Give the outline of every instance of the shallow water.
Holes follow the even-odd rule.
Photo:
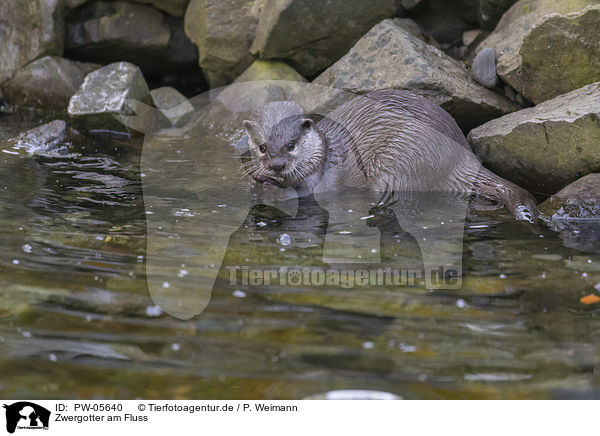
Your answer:
[[[165,185],[164,190],[142,191],[141,142],[86,138],[67,155],[18,158],[0,168],[0,212],[3,246],[0,256],[0,394],[4,398],[201,398],[297,399],[336,389],[367,389],[385,391],[407,398],[595,398],[599,396],[600,321],[598,305],[582,305],[579,298],[600,290],[600,253],[567,247],[559,235],[545,228],[535,231],[514,221],[504,210],[481,212],[470,210],[464,227],[462,287],[455,290],[429,290],[423,286],[270,286],[231,285],[223,268],[204,312],[187,320],[173,318],[150,297],[146,273],[149,256],[164,256],[164,281],[174,280],[173,271],[194,273],[194,265],[178,265],[175,240],[190,240],[192,231],[187,225],[202,208],[190,206]],[[293,219],[272,207],[256,207],[230,240],[223,265],[253,265],[260,268],[317,265],[323,237],[323,220],[317,207],[302,219]],[[225,185],[206,189],[206,204],[222,204],[228,215],[247,216],[248,206],[237,201]],[[0,120],[0,140],[39,123],[36,119],[4,115]],[[147,236],[165,217],[147,214],[148,204],[160,204],[173,211],[178,223]],[[145,160],[144,176],[170,177],[163,160]],[[392,239],[385,256],[409,250],[414,241]],[[179,180],[202,185],[191,173]],[[215,225],[210,231],[216,235],[227,231]],[[181,169],[193,163],[179,158]]]

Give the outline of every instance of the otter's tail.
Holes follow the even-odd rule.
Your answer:
[[[475,190],[478,195],[502,202],[507,209],[519,220],[531,223],[536,223],[538,219],[539,214],[536,202],[533,196],[527,191],[513,183],[497,175],[481,166],[475,185]]]

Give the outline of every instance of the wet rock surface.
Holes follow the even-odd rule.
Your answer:
[[[0,146],[4,149],[4,153],[19,155],[29,155],[49,153],[55,151],[64,142],[66,135],[67,125],[65,121],[61,120],[56,120],[31,129],[22,133],[16,137],[0,142]]]
[[[598,42],[598,30],[600,26],[600,0],[520,0],[503,17],[494,31],[478,46],[478,52],[487,47],[495,48],[498,74],[503,80],[528,99],[535,103],[540,103],[590,83],[600,80],[600,46]]]
[[[3,0],[0,4],[0,51],[2,58],[0,65],[0,85],[14,74],[16,70],[39,57],[46,55],[54,55],[59,56],[63,55],[64,33],[63,5],[61,0],[28,0],[27,7],[23,7],[23,2],[19,0]]]
[[[440,50],[427,44],[397,24],[397,20],[384,20],[372,29],[340,60],[315,79],[315,83],[342,89],[354,93],[360,94],[383,88],[406,89],[429,98],[450,113],[462,128],[466,130],[507,113],[517,110],[519,106],[500,95],[477,84],[463,65],[445,54]]]
[[[550,197],[540,205],[541,218],[553,229],[560,232],[567,246],[589,250],[600,249],[600,173],[594,173],[586,176],[572,183]]]
[[[554,193],[576,179],[587,174],[600,171],[600,99],[600,83],[594,83],[531,108],[524,109],[489,122],[469,132],[469,139],[475,152],[487,167],[502,176],[538,193],[550,195]]]
[[[254,38],[260,5],[258,0],[191,0],[185,15],[185,34],[197,45],[199,52],[199,64],[212,88],[230,83],[252,63],[253,57],[249,51],[251,45]]]
[[[87,75],[77,92],[71,97],[68,108],[68,114],[71,118],[74,126],[78,129],[89,131],[101,131],[129,133],[126,128],[115,116],[132,114],[132,109],[126,100],[133,100],[143,102],[149,102],[149,89],[139,68],[132,64],[124,62],[110,64]]]
[[[250,50],[262,58],[271,59],[286,59],[300,74],[311,77],[322,71],[343,56],[361,36],[382,19],[394,16],[396,9],[394,0],[376,0],[367,2],[360,0],[354,0],[342,2],[333,0],[322,1],[316,0],[265,0],[261,12],[255,39]]]
[[[13,106],[51,110],[66,111],[69,100],[82,83],[86,74],[101,67],[97,64],[77,62],[60,57],[46,56],[30,63],[16,72],[14,76],[2,86],[8,103]]]

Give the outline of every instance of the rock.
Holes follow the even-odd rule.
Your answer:
[[[103,63],[122,61],[132,62],[148,73],[161,73],[189,69],[195,66],[197,59],[197,51],[191,42],[184,35],[182,21],[172,18],[166,18],[164,14],[151,6],[120,1],[111,2],[103,1],[95,1],[82,7],[68,12],[66,20],[66,31],[67,35],[65,49],[68,57],[75,59]]]
[[[477,39],[483,32],[481,29],[473,29],[475,30],[471,30],[463,32],[462,37],[462,41],[463,45],[468,47],[469,46],[474,43]]]
[[[540,205],[541,218],[553,229],[560,232],[566,245],[572,247],[588,250],[598,250],[600,246],[600,173],[594,173],[586,176],[570,184],[549,198]]]
[[[543,194],[550,195],[580,177],[593,172],[600,172],[600,100],[600,82],[584,87],[533,107],[519,111],[489,122],[471,131],[468,137],[474,151],[487,167],[498,174],[530,190]]]
[[[423,5],[426,2],[422,0],[400,0],[400,4],[404,9],[408,10],[412,10],[418,7]]]
[[[28,155],[39,154],[45,154],[54,151],[64,142],[66,134],[66,122],[61,120],[56,120],[29,130],[21,134],[14,138],[8,139],[1,144],[2,149],[7,153],[12,154]]]
[[[191,0],[185,15],[185,34],[197,45],[199,52],[199,63],[211,87],[218,87],[230,83],[252,63],[253,57],[249,51],[255,32],[258,19],[259,0]]]
[[[253,62],[251,66],[246,69],[235,81],[235,83],[251,81],[266,80],[280,80],[306,82],[307,80],[285,62],[274,60],[262,60],[258,59]]]
[[[86,74],[100,67],[98,64],[76,62],[59,57],[47,56],[34,61],[17,71],[13,78],[6,82],[3,86],[7,101],[10,105],[22,107],[36,108],[48,110],[66,111],[69,100],[81,84]]]
[[[498,77],[496,71],[496,58],[494,49],[488,47],[478,53],[473,62],[471,72],[472,77],[479,83],[488,88],[492,88],[496,86],[498,82]]]
[[[473,27],[465,20],[463,10],[455,4],[455,2],[444,0],[428,0],[426,7],[420,8],[416,11],[407,14],[422,27],[427,34],[431,36],[442,45],[452,45],[461,41],[463,32]]]
[[[172,16],[183,17],[185,13],[186,8],[190,0],[132,0],[139,3],[150,4],[155,7],[164,11]]]
[[[77,91],[71,98],[68,107],[68,113],[77,129],[92,131],[104,131],[122,133],[129,133],[123,124],[114,117],[120,115],[129,115],[134,112],[126,100],[130,99],[142,102],[149,102],[149,90],[140,69],[134,65],[126,62],[118,62],[103,67],[87,75],[83,83]]]
[[[21,67],[41,56],[50,55],[62,56],[64,41],[64,25],[62,0],[28,0],[25,6],[21,0],[3,0],[0,4],[0,51],[2,58],[0,65],[0,85],[11,77]]]
[[[429,98],[450,113],[465,130],[481,124],[489,120],[518,109],[519,107],[502,96],[481,86],[473,81],[465,67],[436,48],[428,45],[399,26],[396,21],[388,19],[383,21],[368,32],[346,55],[317,78],[314,83],[338,88],[358,94],[384,88],[406,89]]]
[[[331,0],[265,0],[256,32],[256,37],[250,50],[265,59],[285,59],[301,74],[309,77],[319,73],[343,56],[362,35],[383,19],[394,16],[396,9],[395,0],[372,0],[367,2],[360,0],[349,0],[342,2]]]
[[[593,173],[585,176],[570,184],[549,198],[540,205],[540,211],[545,220],[549,222],[554,220],[589,219],[593,219],[600,220],[600,173]]]
[[[596,81],[600,80],[600,44],[598,44],[600,23],[600,0],[521,0],[506,12],[496,28],[478,47],[478,52],[487,47],[495,48],[497,59],[497,72],[502,79],[529,100],[537,104]]]
[[[176,126],[180,126],[186,123],[194,113],[194,108],[187,98],[180,93],[175,89],[171,87],[161,87],[150,91],[150,94],[155,107],[159,109],[159,112],[170,125]]]
[[[517,0],[463,0],[463,6],[466,12],[466,18],[467,20],[478,24],[482,29],[493,30],[496,25],[503,15]]]

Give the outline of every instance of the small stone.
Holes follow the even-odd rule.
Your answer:
[[[180,126],[186,123],[190,119],[194,112],[194,108],[187,98],[180,93],[175,89],[171,87],[162,87],[149,91],[155,107],[159,109],[159,112],[170,125],[176,126]]]
[[[76,128],[93,132],[100,131],[123,133],[131,133],[116,117],[120,115],[131,115],[135,113],[126,100],[133,100],[142,102],[149,101],[149,92],[148,87],[139,68],[129,62],[118,62],[106,66],[94,71],[86,76],[83,83],[77,91],[71,98],[68,107],[68,113]]]
[[[302,82],[306,82],[306,79],[286,63],[278,60],[265,60],[257,59],[235,80],[235,83],[264,80],[282,80]]]
[[[498,82],[498,77],[496,71],[496,58],[494,48],[485,48],[477,54],[473,62],[471,72],[473,78],[479,83],[488,88],[492,88],[496,86]]]

